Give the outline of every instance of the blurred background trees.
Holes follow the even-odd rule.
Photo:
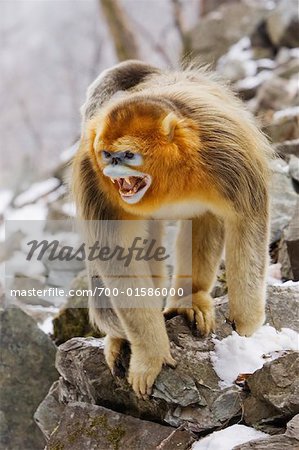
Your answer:
[[[197,22],[200,12],[200,2],[196,0],[82,0],[53,2],[49,0],[42,1],[1,1],[0,30],[1,44],[1,82],[0,93],[3,105],[0,124],[1,146],[1,156],[0,169],[1,175],[0,188],[6,187],[24,189],[33,181],[49,174],[56,165],[63,150],[74,142],[80,134],[80,118],[79,109],[84,100],[85,92],[88,85],[102,70],[121,60],[129,58],[139,58],[161,66],[177,66],[182,52],[182,30],[189,29]]]

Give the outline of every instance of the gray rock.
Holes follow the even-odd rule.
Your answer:
[[[261,5],[251,5],[248,3],[234,2],[222,6],[214,12],[202,18],[196,27],[187,34],[186,41],[186,51],[196,55],[200,56],[201,61],[213,64],[215,64],[220,56],[224,55],[229,49],[231,45],[237,42],[243,37],[252,33],[259,22],[268,14],[268,10]]]
[[[253,450],[251,449],[260,450],[294,450],[298,449],[298,445],[295,440],[288,437],[284,435],[276,435],[266,439],[253,440],[249,442],[233,447],[233,450]]]
[[[298,182],[299,182],[299,159],[297,156],[293,155],[290,156],[289,165],[289,173],[292,178]]]
[[[23,292],[27,292],[32,289],[43,290],[45,287],[44,277],[34,278],[22,276],[23,277],[14,276],[14,278],[10,287],[10,288],[15,290],[20,291],[20,294]],[[17,294],[16,298],[20,301],[21,304],[40,305],[46,307],[53,305],[51,302],[41,298],[36,295],[19,295]]]
[[[227,294],[227,289],[226,274],[225,269],[221,269],[221,267],[218,271],[216,280],[212,291],[211,294],[212,297],[215,298],[221,297]]]
[[[268,34],[272,43],[276,46],[295,47],[299,47],[299,37],[298,28],[299,24],[298,13],[298,4],[297,0],[281,0],[277,6],[267,19],[266,23]]]
[[[74,401],[74,392],[76,392],[75,399],[93,404],[104,405],[134,416],[150,418],[176,426],[183,425],[194,431],[201,431],[220,427],[233,417],[238,417],[241,411],[241,397],[239,388],[233,387],[222,390],[218,386],[219,379],[211,365],[209,352],[214,348],[211,338],[201,339],[193,336],[182,317],[176,317],[167,322],[167,326],[172,348],[172,352],[178,363],[176,370],[166,366],[157,378],[151,398],[147,400],[138,399],[124,379],[112,377],[104,359],[102,339],[92,339],[74,338],[59,347],[57,355],[56,366],[63,379],[71,389],[70,399],[67,392],[64,388],[64,402]],[[122,364],[126,366],[128,359],[127,354]]]
[[[78,273],[80,271],[85,267],[83,266],[76,271],[68,270],[50,270],[50,271],[47,278],[47,284],[50,286],[58,287],[69,288],[74,278]]]
[[[277,143],[286,141],[290,140],[294,140],[299,138],[299,119],[298,108],[291,108],[284,111],[279,111],[273,115],[273,118],[270,124],[264,127],[263,130],[268,136],[273,143]]]
[[[298,311],[299,303],[298,286],[287,286],[283,285],[272,286],[268,286],[267,291],[266,314],[266,322],[278,330],[287,327],[299,332],[299,325],[298,318],[294,311]],[[231,327],[227,324],[225,324],[225,320],[228,315],[228,300],[227,296],[225,296],[216,300],[216,313],[217,323],[216,334],[222,338],[225,337],[231,333]]]
[[[250,391],[250,396],[244,400],[244,419],[247,424],[257,426],[261,423],[266,422],[272,422],[279,419],[285,419],[299,413],[299,353],[290,351],[274,360],[267,363],[260,369],[248,376],[247,381]]]
[[[298,332],[299,332],[299,325],[298,318],[294,311],[298,311],[299,303],[298,286],[284,286],[283,284],[276,286],[268,286],[267,293],[266,316],[266,322],[268,323],[278,330],[285,327],[290,328]]]
[[[291,140],[280,143],[274,145],[274,148],[276,152],[280,157],[284,159],[289,160],[292,154],[297,156],[298,158],[299,154],[299,139],[293,139],[295,140]]]
[[[299,224],[299,201],[298,199],[293,216],[288,227],[283,233],[281,241],[279,246],[278,253],[278,260],[282,265],[281,269],[282,277],[286,279],[290,279],[294,281],[299,281]]]
[[[57,429],[53,432],[47,445],[46,450],[62,449],[65,450],[80,450],[84,449],[95,450],[103,449],[108,450],[126,450],[130,449],[139,450],[146,450],[159,449],[164,450],[178,448],[185,450],[189,449],[194,441],[190,432],[176,430],[172,428],[155,423],[138,419],[115,412],[100,406],[90,405],[83,403],[77,402],[75,403],[70,403],[65,409]]]
[[[34,418],[37,424],[46,438],[49,439],[52,432],[58,425],[65,407],[62,403],[59,403],[59,381],[55,381],[51,387],[49,392],[45,398],[38,407],[34,415]]]
[[[294,105],[295,101],[296,102],[298,90],[297,86],[297,82],[290,82],[290,80],[282,78],[275,76],[275,71],[273,75],[268,77],[268,79],[264,80],[260,76],[256,78],[261,81],[260,86],[257,92],[257,109],[259,113],[262,111],[279,111]],[[281,127],[283,125],[275,125]]]
[[[15,250],[20,250],[21,244],[21,242],[25,235],[20,229],[9,234],[9,236],[6,236],[5,241],[1,241],[0,244],[0,262],[5,261],[11,257],[12,257]]]
[[[282,231],[282,235],[279,243],[278,250],[277,262],[281,264],[281,274],[282,280],[286,281],[287,280],[293,280],[293,276],[290,259],[289,257],[286,239],[286,230]]]
[[[34,422],[33,417],[34,412],[41,401],[45,396],[51,385],[58,375],[54,366],[56,348],[48,336],[39,329],[33,319],[25,314],[22,310],[15,308],[0,311],[1,331],[1,353],[0,402],[2,421],[2,432],[0,440],[0,447],[9,450],[41,450],[44,445],[44,439],[40,431]]]
[[[273,242],[280,239],[282,230],[288,225],[293,215],[298,196],[295,191],[291,177],[289,176],[287,164],[282,159],[278,159],[272,162],[272,182],[270,195],[271,197],[271,234],[270,238],[272,243]]]
[[[294,214],[288,228],[286,232],[286,242],[288,254],[290,262],[290,265],[294,281],[299,281],[299,199],[297,202],[295,209]]]
[[[299,71],[299,58],[293,58],[280,65],[275,72],[278,77],[289,79],[293,77],[293,76],[297,76],[297,75]]]
[[[288,422],[287,427],[286,433],[285,433],[287,437],[295,438],[298,442],[299,440],[299,414],[295,415],[292,420]]]
[[[299,415],[296,415],[287,425],[287,429],[285,433],[269,437],[270,438],[256,440],[245,443],[234,447],[233,450],[249,450],[253,449],[262,450],[294,450],[299,448]]]

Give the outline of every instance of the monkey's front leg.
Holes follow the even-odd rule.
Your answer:
[[[150,395],[154,381],[160,372],[163,364],[168,364],[175,367],[175,360],[171,357],[169,342],[161,310],[153,309],[133,308],[135,309],[122,309],[117,311],[118,313],[131,345],[131,356],[128,379],[138,397]]]
[[[232,219],[226,223],[226,270],[228,287],[229,303],[229,318],[239,334],[249,336],[255,332],[264,322],[265,318],[266,271],[268,260],[268,221],[266,207],[264,213],[257,214],[253,214],[249,217]]]
[[[172,286],[177,293],[179,288],[183,288],[185,295],[183,298],[176,296],[168,298],[166,308],[164,312],[166,318],[176,314],[180,314],[184,315],[194,331],[198,332],[205,337],[213,330],[215,325],[213,300],[210,295],[214,282],[223,247],[224,236],[222,220],[208,212],[197,218],[192,219],[192,253],[186,249],[188,243],[189,225],[187,221],[182,222],[177,239],[177,258]],[[182,276],[186,268],[190,266],[189,260],[192,255],[192,287],[191,280]]]

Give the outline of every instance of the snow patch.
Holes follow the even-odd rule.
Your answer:
[[[6,209],[10,203],[13,197],[13,193],[12,191],[7,189],[2,189],[4,190],[0,190],[0,214],[3,214]]]
[[[244,425],[233,425],[222,430],[214,432],[193,444],[192,450],[232,450],[235,446],[257,439],[267,438],[269,435],[263,432],[255,430],[254,428],[248,427]]]
[[[268,285],[280,285],[282,284],[281,269],[281,263],[275,263],[277,264],[272,264],[268,267],[267,280]]]
[[[250,337],[244,337],[233,331],[231,335],[222,340],[214,339],[215,348],[211,355],[211,359],[214,369],[218,376],[222,381],[219,383],[222,388],[232,385],[240,373],[241,374],[252,373],[261,368],[265,362],[275,359],[276,355],[272,352],[279,352],[287,350],[298,350],[298,333],[293,330],[287,328],[283,328],[278,332],[273,326],[265,325]]]
[[[25,191],[18,196],[15,200],[15,206],[18,207],[30,203],[34,203],[38,199],[43,196],[48,194],[58,187],[60,185],[60,181],[56,178],[52,177],[44,181],[34,183]]]
[[[32,258],[29,262],[26,258],[28,255],[20,251],[15,251],[13,256],[9,260],[5,262],[5,270],[6,276],[11,277],[17,274],[21,275],[25,277],[34,278],[45,274],[45,267],[42,262]]]
[[[290,116],[294,116],[294,117],[299,115],[299,106],[293,106],[280,111],[275,112],[273,116],[273,121],[281,120]]]
[[[54,329],[53,328],[53,317],[49,317],[42,322],[38,323],[38,327],[45,333],[48,334],[53,334]]]

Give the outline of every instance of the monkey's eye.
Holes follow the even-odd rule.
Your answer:
[[[107,151],[102,151],[102,155],[104,160],[108,160],[111,156],[111,153]]]
[[[135,154],[129,151],[126,151],[125,154],[125,158],[128,159],[133,159],[135,155],[133,155]]]

